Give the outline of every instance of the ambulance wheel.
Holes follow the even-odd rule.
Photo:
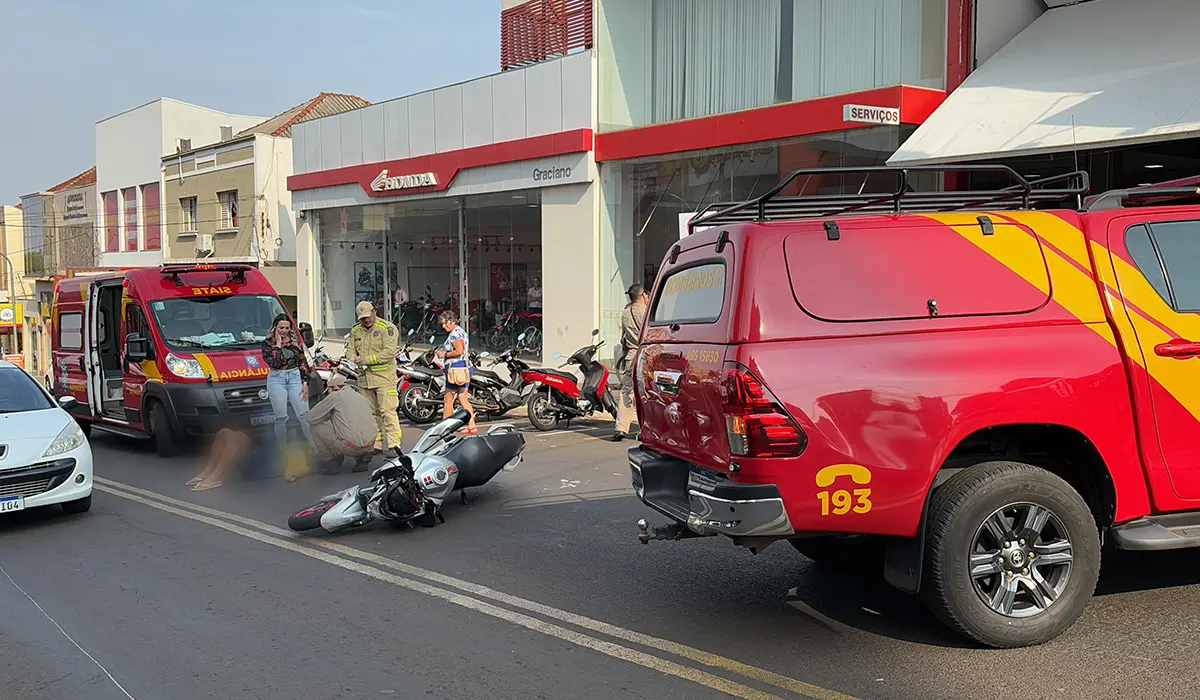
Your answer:
[[[172,431],[165,407],[161,402],[154,402],[150,414],[150,430],[155,442],[157,454],[162,458],[170,458],[176,456],[179,452],[179,443]]]

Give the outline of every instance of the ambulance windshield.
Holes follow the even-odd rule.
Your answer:
[[[238,294],[229,296],[162,299],[149,302],[155,322],[166,345],[175,350],[186,351],[201,348],[247,348],[257,345],[265,339],[274,317],[285,311],[277,298],[269,295]]]

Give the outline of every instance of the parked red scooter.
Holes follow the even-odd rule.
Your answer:
[[[582,387],[573,374],[543,367],[533,368],[522,373],[522,379],[526,382],[535,383],[536,387],[527,400],[528,416],[531,423],[537,430],[548,431],[555,429],[560,421],[566,420],[569,428],[570,419],[589,416],[599,410],[607,410],[615,419],[617,412],[617,404],[609,385],[609,370],[594,358],[603,340],[574,352],[559,368],[574,364],[581,368],[583,375]],[[561,359],[561,353],[555,353],[553,359]],[[593,331],[593,337],[600,335],[598,329]]]

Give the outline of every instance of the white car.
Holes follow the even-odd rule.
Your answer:
[[[29,508],[58,504],[68,513],[82,513],[90,510],[93,485],[93,458],[89,443],[78,423],[65,409],[77,405],[73,397],[63,397],[57,401],[34,379],[21,368],[0,360],[0,516]]]

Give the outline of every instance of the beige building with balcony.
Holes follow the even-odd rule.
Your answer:
[[[296,235],[291,194],[287,188],[287,179],[293,172],[291,128],[298,123],[367,106],[369,102],[354,96],[325,93],[237,134],[227,129],[218,143],[196,148],[188,147],[162,159],[164,179],[165,243],[167,258],[242,258],[258,265],[291,311],[296,312]]]

